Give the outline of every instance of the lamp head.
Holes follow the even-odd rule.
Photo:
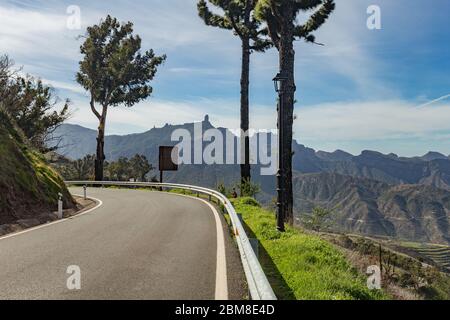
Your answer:
[[[284,75],[280,73],[278,73],[274,78],[273,80],[274,84],[275,90],[277,93],[281,92],[282,88],[282,86],[283,82],[287,80],[288,78]]]

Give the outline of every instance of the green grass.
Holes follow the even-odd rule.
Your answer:
[[[253,199],[245,198],[231,200],[237,212],[241,213],[246,226],[249,237],[257,237],[260,242],[260,260],[264,270],[276,294],[279,299],[316,300],[354,300],[389,299],[387,295],[380,291],[370,291],[366,285],[366,278],[357,272],[346,259],[343,253],[328,242],[316,236],[304,233],[288,226],[286,233],[280,233],[276,230],[274,214],[260,207]]]
[[[48,165],[43,156],[36,151],[25,142],[26,138],[14,126],[12,122],[4,111],[0,109],[0,162],[2,165],[0,167],[0,213],[8,213],[9,216],[14,213],[18,203],[22,206],[20,213],[27,215],[35,209],[39,211],[42,209],[55,210],[58,198],[58,192],[62,192],[66,207],[74,203],[72,198],[68,192],[61,177]]]

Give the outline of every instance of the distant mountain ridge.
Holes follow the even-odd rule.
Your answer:
[[[358,156],[353,156],[342,151],[337,151],[333,153],[329,153],[321,151],[317,152],[302,145],[295,144],[293,147],[296,155],[293,161],[293,166],[295,170],[303,173],[309,173],[332,172],[357,177],[362,177],[379,181],[391,184],[423,184],[445,189],[450,190],[450,158],[436,153],[429,153],[422,157],[415,157],[411,158],[399,157],[393,154],[385,155],[381,153],[373,151],[364,151]]]
[[[293,146],[294,155],[292,168],[300,173],[311,173],[330,172],[357,177],[362,177],[379,181],[394,185],[399,184],[420,184],[429,185],[444,189],[450,190],[450,158],[437,152],[430,152],[423,156],[410,158],[400,157],[394,154],[385,155],[374,151],[363,151],[360,155],[356,156],[341,150],[333,152],[316,151],[294,141]],[[177,129],[186,129],[192,132],[194,123],[187,123],[182,125],[166,125],[161,128],[155,128],[143,133],[120,136],[114,135],[105,137],[105,151],[107,160],[116,160],[120,157],[131,157],[137,153],[145,155],[151,163],[157,165],[158,155],[158,146],[163,145],[176,145],[170,139],[173,131]],[[75,125],[64,124],[55,132],[55,136],[61,137],[59,153],[76,160],[88,154],[94,154],[96,146],[96,131]],[[206,119],[203,123],[204,130],[215,127]],[[200,166],[206,170],[206,166]],[[221,127],[223,131],[228,130]]]
[[[335,227],[339,230],[370,235],[382,235],[417,241],[430,241],[450,244],[448,229],[448,217],[450,213],[450,158],[440,153],[430,152],[423,156],[409,158],[367,150],[356,156],[341,150],[333,152],[316,151],[294,141],[293,146],[294,193],[296,214],[300,215],[311,210],[315,206],[320,206],[339,209]],[[121,157],[131,157],[137,153],[145,155],[151,163],[157,166],[159,145],[176,145],[170,139],[173,131],[177,129],[185,129],[193,133],[193,122],[180,125],[166,125],[161,128],[155,128],[143,133],[121,136],[115,135],[107,136],[105,140],[105,148],[107,160],[115,160]],[[178,172],[165,174],[165,181],[170,182],[194,184],[214,188],[220,183],[231,185],[239,180],[239,165],[181,165]],[[60,153],[74,159],[95,153],[96,139],[96,131],[79,126],[64,124],[54,134],[62,138]],[[258,198],[268,205],[275,196],[276,184],[275,176],[260,176],[259,167],[255,164],[252,168],[252,180],[261,185],[262,191]],[[206,117],[202,123],[204,130],[214,127]],[[218,128],[224,132],[228,129]]]
[[[319,206],[331,209],[335,212],[334,221],[335,230],[374,236],[387,236],[400,239],[408,239],[416,241],[443,243],[450,243],[449,227],[450,221],[450,192],[430,186],[420,185],[398,185],[394,186],[381,182],[364,178],[359,178],[332,173],[321,173],[317,174],[298,174],[293,177],[295,205],[299,212],[309,212],[315,207]]]

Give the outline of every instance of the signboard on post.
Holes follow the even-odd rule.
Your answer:
[[[159,149],[159,160],[160,180],[161,184],[163,181],[163,171],[177,171],[178,169],[178,151],[176,147],[170,146],[160,146]]]

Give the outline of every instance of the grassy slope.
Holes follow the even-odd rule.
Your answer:
[[[270,212],[259,207],[252,198],[241,198],[232,200],[237,212],[241,213],[244,221],[248,228],[249,236],[254,236],[260,240],[260,259],[263,267],[279,299],[337,300],[358,299],[384,299],[389,298],[381,292],[367,290],[366,279],[352,267],[341,252],[329,243],[315,236],[303,233],[296,229],[288,228],[286,233],[281,234],[276,231],[274,215]]]
[[[45,211],[55,211],[57,207],[58,192],[63,193],[63,197],[65,201],[65,207],[73,207],[73,200],[67,190],[61,177],[52,169],[47,164],[43,156],[26,145],[24,137],[18,132],[5,113],[0,110],[0,224],[5,223],[10,223],[17,219],[24,218],[30,218]]]

